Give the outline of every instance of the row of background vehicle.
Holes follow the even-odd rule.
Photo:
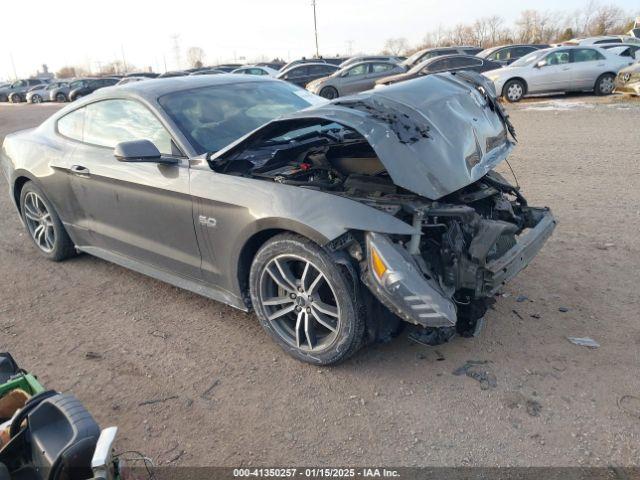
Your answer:
[[[158,74],[149,72],[131,73],[123,76],[91,77],[47,82],[39,79],[23,79],[7,85],[0,85],[0,101],[39,103],[47,101],[65,102],[74,100],[106,86],[119,85],[151,78],[165,78],[192,75],[204,75],[230,73],[268,76],[288,81],[326,98],[330,99],[435,73],[469,70],[487,74],[501,94],[509,101],[519,101],[526,93],[531,93],[590,87],[597,93],[611,93],[614,79],[619,70],[633,62],[640,53],[640,38],[625,36],[602,36],[583,39],[576,39],[554,45],[540,44],[518,44],[497,46],[486,49],[472,46],[453,46],[421,49],[408,57],[384,55],[363,55],[347,58],[335,57],[303,58],[288,62],[262,62],[250,65],[230,63]],[[538,71],[529,72],[530,80],[506,73],[512,70],[500,70],[533,53],[543,49],[550,54],[560,48],[567,49],[565,64],[573,63],[580,55],[568,52],[569,47],[583,47],[587,49],[602,49],[609,52],[589,54],[599,61],[605,63],[603,70],[596,75],[602,88],[596,85],[597,81],[572,82],[571,75],[567,74],[562,78],[546,82],[541,78],[549,75],[551,69],[542,70],[542,65],[537,66]],[[612,56],[621,57],[627,61],[615,61]],[[606,74],[604,81],[600,76]]]

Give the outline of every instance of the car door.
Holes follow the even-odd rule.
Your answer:
[[[322,78],[329,75],[335,71],[336,69],[328,65],[310,65],[309,68],[308,75],[306,83],[301,86],[305,87],[307,83],[317,79]]]
[[[201,259],[195,235],[192,212],[192,203],[189,191],[189,167],[187,158],[178,158],[176,165],[120,162],[114,157],[114,146],[120,142],[145,139],[152,141],[164,155],[174,155],[178,153],[169,133],[147,106],[133,99],[108,99],[89,104],[59,119],[57,129],[62,136],[75,135],[73,152],[52,167],[68,176],[70,188],[69,199],[74,202],[71,220],[85,244],[78,246],[115,254],[195,280],[201,277],[200,265]],[[81,136],[78,139],[78,123],[82,123]],[[67,117],[72,125],[68,129]]]
[[[305,65],[301,65],[293,69],[284,76],[283,79],[290,82],[303,87],[310,81],[309,76],[309,67]]]
[[[368,80],[366,79],[369,72],[369,64],[365,63],[360,63],[348,69],[340,79],[338,90],[342,96],[359,92],[367,89]]]
[[[467,55],[461,55],[463,56],[451,57],[449,60],[449,71],[469,70],[474,71],[479,71],[483,64],[482,60],[476,57]]]
[[[528,68],[526,79],[529,93],[572,90],[572,70],[570,49],[559,49],[548,54]]]
[[[571,50],[572,60],[572,69],[574,89],[579,90],[589,89],[593,88],[597,79],[606,69],[606,59],[603,54],[592,48],[580,48]]]
[[[367,78],[367,82],[364,86],[363,90],[374,88],[376,80],[391,75],[398,73],[402,73],[404,70],[395,64],[383,62],[370,63],[370,71]]]

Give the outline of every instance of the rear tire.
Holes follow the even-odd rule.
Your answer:
[[[594,91],[596,95],[601,96],[608,95],[612,93],[615,87],[615,76],[610,73],[606,73],[599,76],[597,80],[594,87]]]
[[[20,208],[22,217],[30,237],[42,255],[53,261],[61,261],[76,255],[76,251],[73,243],[67,233],[55,210],[42,190],[29,180],[22,188],[20,198]]]
[[[31,98],[31,103],[35,104],[42,103],[42,97],[38,94],[34,94]]]
[[[336,263],[326,251],[310,240],[295,234],[282,234],[274,237],[262,246],[254,258],[250,271],[250,295],[256,313],[264,329],[287,353],[298,360],[317,365],[335,364],[345,360],[355,353],[363,344],[365,327],[365,321],[359,296],[354,288],[353,281],[344,267]]]
[[[58,93],[55,98],[57,102],[58,102],[62,103],[67,102],[67,96],[63,93]]]
[[[518,102],[523,98],[526,92],[526,88],[524,84],[521,80],[514,79],[510,80],[504,85],[502,93],[502,97],[509,102],[513,103]]]
[[[22,102],[22,98],[20,94],[14,93],[10,95],[9,100],[12,103],[20,103]]]
[[[320,96],[330,100],[334,99],[339,97],[338,91],[333,87],[328,86],[330,87],[326,87],[322,88],[319,94]]]

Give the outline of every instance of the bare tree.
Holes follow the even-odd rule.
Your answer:
[[[383,53],[387,55],[401,55],[405,53],[408,49],[408,43],[406,38],[399,37],[397,38],[390,38],[386,40],[383,49]]]
[[[625,11],[614,5],[604,5],[598,6],[593,15],[593,17],[589,26],[589,33],[592,35],[602,35],[613,32],[617,33],[624,28]]]
[[[203,49],[199,47],[190,47],[187,51],[187,61],[191,68],[199,68],[203,66],[204,59],[205,55]]]
[[[56,72],[56,78],[71,78],[79,76],[87,75],[88,73],[86,70],[80,67],[69,66],[65,66],[61,68]]]

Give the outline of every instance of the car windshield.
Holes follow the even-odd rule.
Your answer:
[[[275,82],[252,82],[217,85],[181,91],[165,95],[158,100],[160,104],[199,154],[217,151],[264,124],[282,115],[300,110],[326,101],[297,86],[287,83]]]
[[[532,64],[539,57],[548,52],[545,50],[537,50],[526,55],[517,60],[510,65],[516,67],[526,66]]]

